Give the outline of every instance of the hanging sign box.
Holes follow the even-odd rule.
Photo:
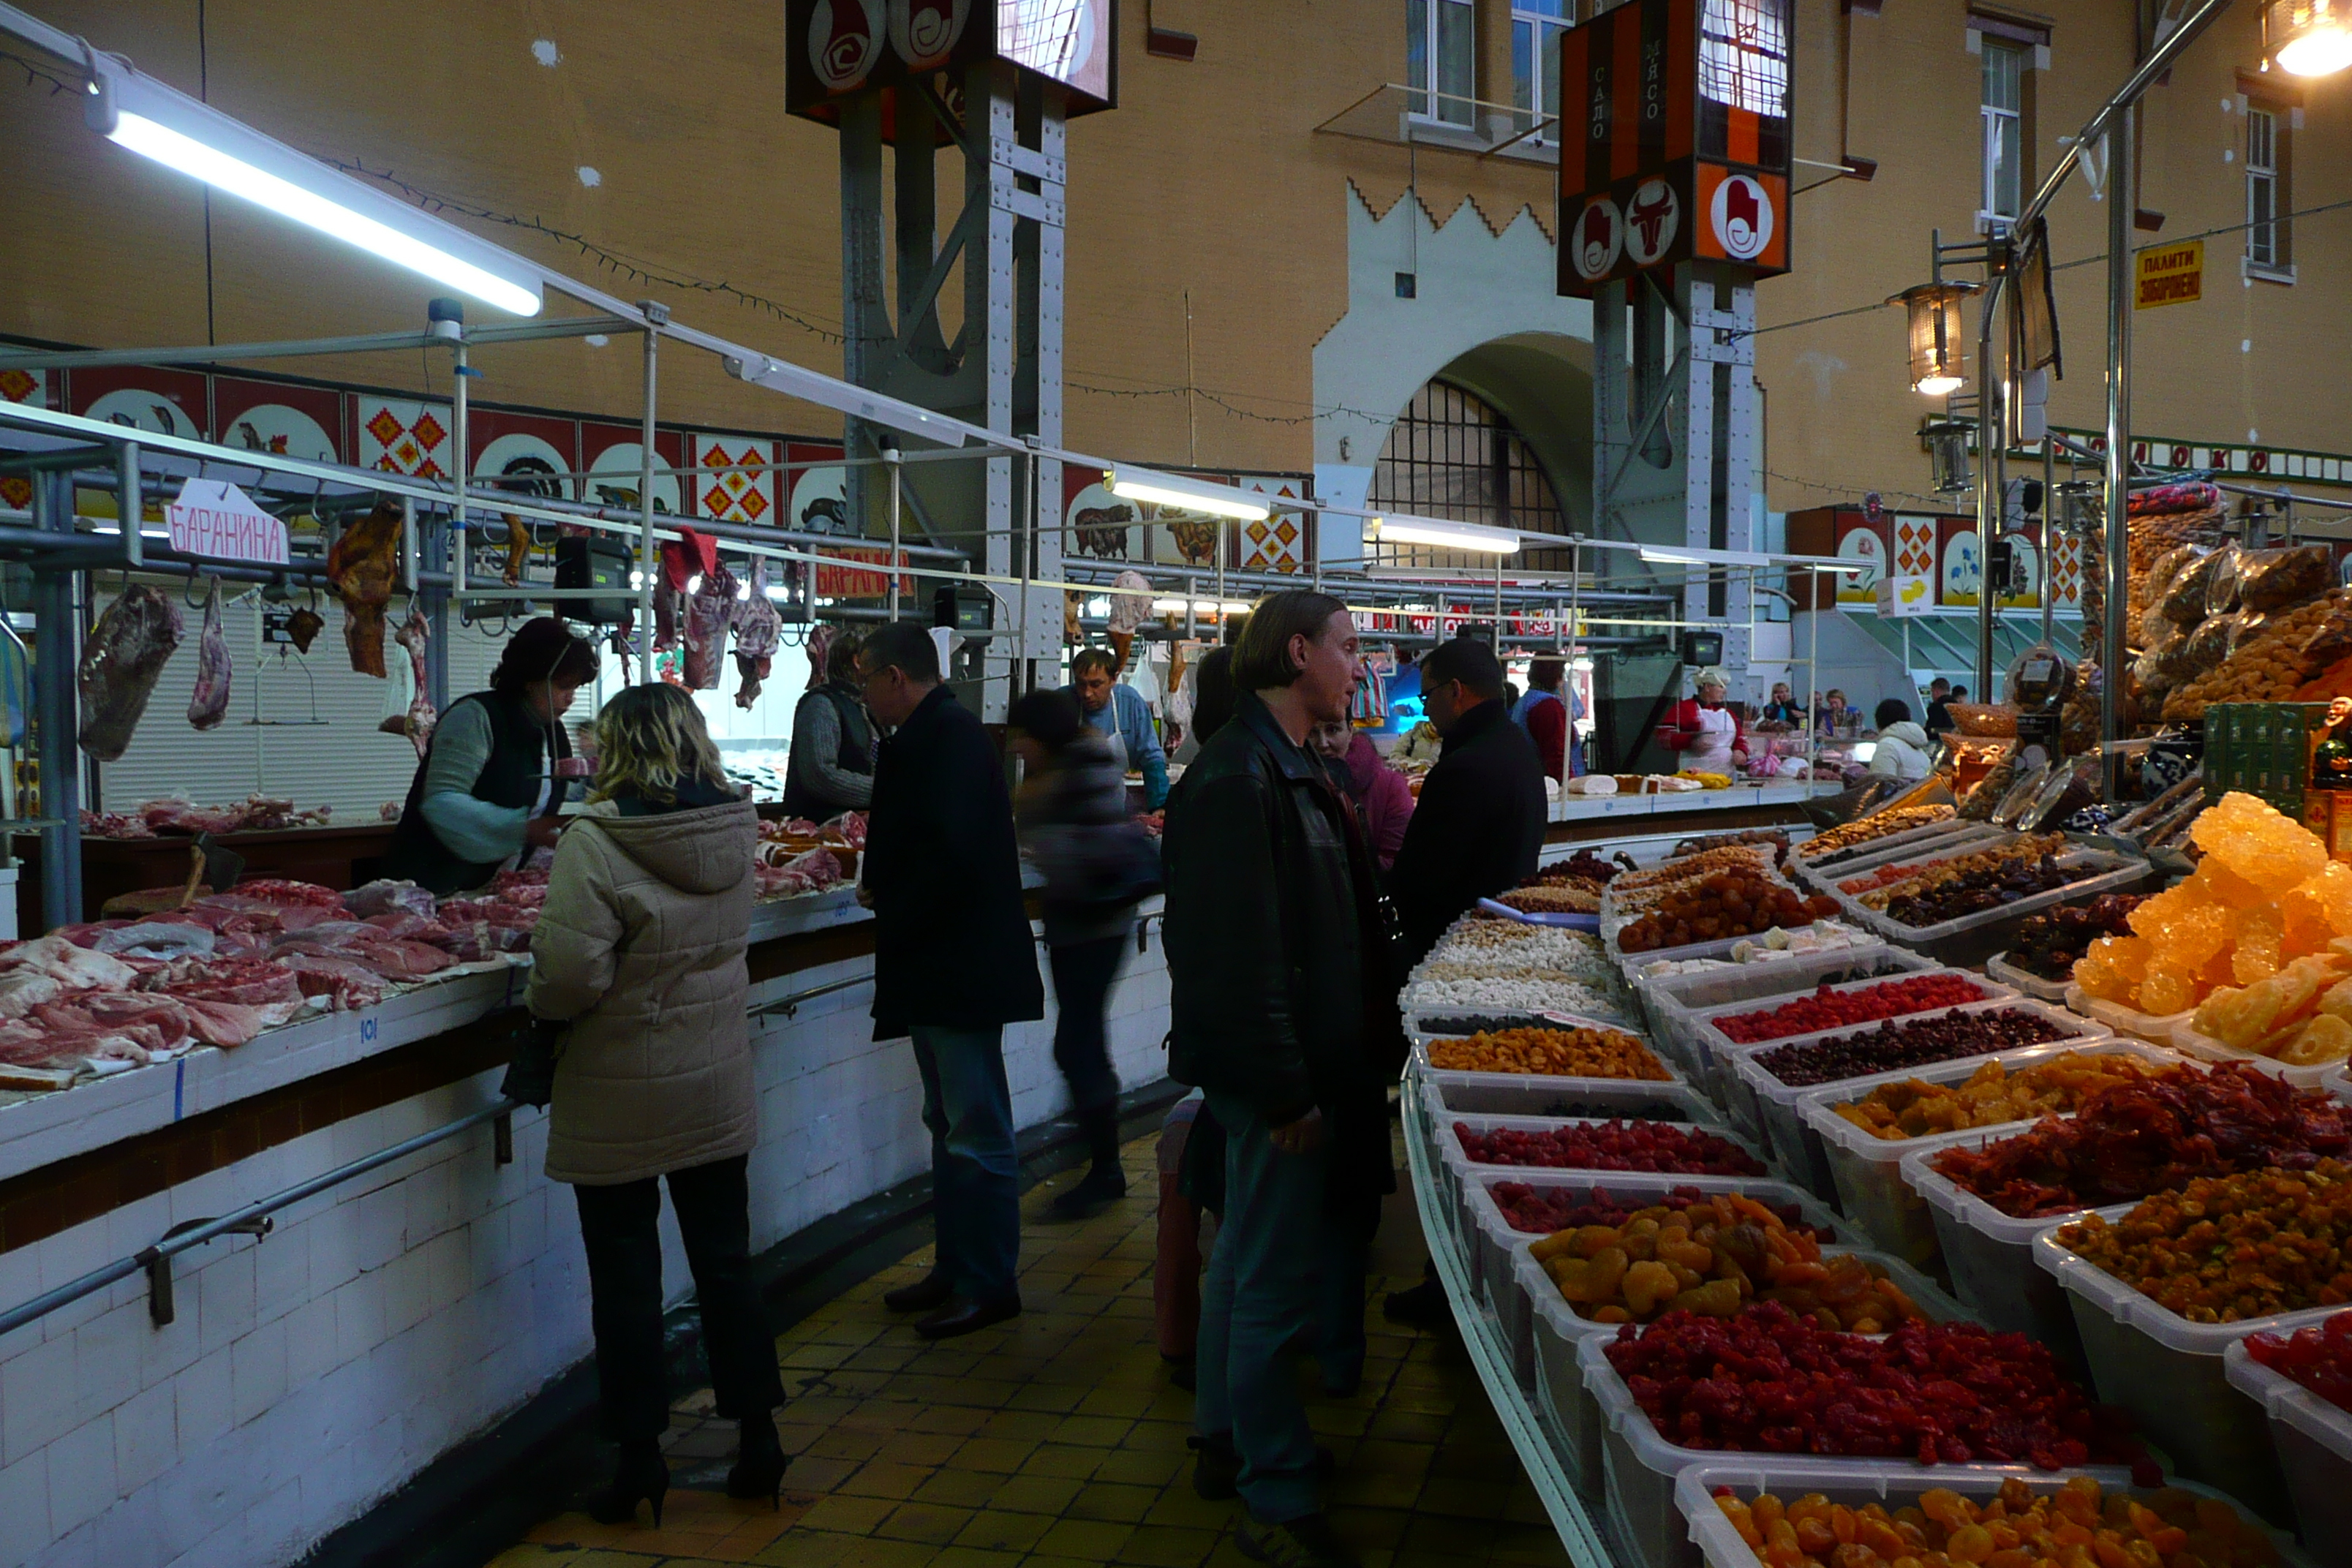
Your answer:
[[[176,551],[218,560],[283,565],[289,562],[288,532],[285,524],[258,507],[236,485],[218,480],[190,479],[165,511],[171,547]]]

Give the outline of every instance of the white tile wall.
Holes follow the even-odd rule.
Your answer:
[[[283,1211],[268,1239],[216,1242],[179,1260],[175,1323],[151,1327],[142,1277],[0,1339],[0,1568],[224,1568],[289,1563],[456,1444],[494,1422],[591,1350],[584,1268],[570,1193],[544,1180],[545,1119],[528,1111],[515,1122],[516,1163],[495,1168],[487,1127]],[[929,1139],[919,1121],[919,1085],[906,1042],[871,1040],[869,988],[856,985],[754,1025],[762,1136],[751,1160],[753,1244],[761,1247],[927,1168]],[[12,1304],[152,1242],[173,1223],[218,1214],[462,1114],[494,1093],[495,1073],[345,1121],[0,1258],[0,1304]],[[1156,930],[1147,954],[1130,952],[1110,1005],[1114,1063],[1129,1087],[1163,1078],[1168,986]],[[1008,1030],[1006,1058],[1017,1123],[1029,1127],[1066,1109],[1048,1021]],[[863,971],[863,959],[767,983],[754,1005]],[[674,1300],[690,1288],[682,1247],[665,1214],[665,1281]]]

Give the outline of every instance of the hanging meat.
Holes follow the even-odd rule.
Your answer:
[[[184,624],[177,607],[167,595],[143,584],[132,584],[103,612],[86,640],[77,676],[82,711],[79,738],[82,750],[101,763],[118,762],[127,747],[163,667],[183,638]]]
[[[524,566],[532,542],[531,530],[520,518],[509,513],[501,514],[507,527],[506,558],[500,577],[504,585],[512,588],[522,586]]]
[[[298,653],[305,655],[325,624],[324,618],[308,606],[294,610],[289,617],[287,627],[288,635]]]
[[[754,557],[747,595],[736,602],[732,620],[735,640],[734,657],[741,680],[734,700],[739,709],[751,710],[760,694],[761,683],[771,671],[772,657],[781,641],[782,620],[768,594],[767,558]]]
[[[394,635],[409,655],[414,680],[414,696],[407,709],[404,732],[410,739],[420,759],[425,757],[438,714],[430,698],[425,658],[430,637],[429,623],[412,603],[411,611]]]
[[[685,627],[684,685],[689,689],[714,689],[720,684],[720,663],[730,627],[739,606],[739,582],[723,566],[713,563],[689,597]]]
[[[404,528],[401,510],[381,503],[369,515],[346,529],[331,548],[328,563],[329,581],[345,608],[344,632],[353,671],[379,679],[387,676],[383,647],[385,614],[396,574],[398,552]]]
[[[218,726],[225,719],[230,702],[232,668],[222,625],[220,581],[215,577],[206,600],[199,642],[199,668],[188,711],[190,724],[200,732]]]
[[[717,567],[717,540],[688,528],[681,528],[679,540],[663,542],[659,547],[660,568],[654,588],[656,626],[653,651],[658,654],[678,647],[680,626],[695,581]]]

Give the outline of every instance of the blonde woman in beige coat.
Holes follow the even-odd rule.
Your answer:
[[[604,1436],[621,1446],[614,1478],[590,1507],[602,1522],[626,1522],[645,1499],[658,1526],[668,1477],[657,1443],[670,1419],[663,1345],[659,1183],[666,1177],[695,1281],[719,1415],[740,1423],[739,1458],[727,1481],[731,1496],[777,1498],[785,1462],[771,1413],[785,1398],[764,1313],[750,1271],[747,1159],[758,1131],[746,1007],[746,947],[757,837],[755,809],[728,784],[700,714],[682,689],[654,683],[623,689],[597,718],[599,763],[587,811],[562,836],[534,938],[527,1002],[535,1017],[568,1024],[554,1069],[547,1176],[574,1185],[588,1261]]]

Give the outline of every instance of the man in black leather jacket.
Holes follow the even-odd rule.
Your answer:
[[[1225,1211],[1204,1286],[1197,1363],[1195,1489],[1205,1498],[1242,1497],[1253,1556],[1309,1565],[1352,1563],[1319,1510],[1316,1448],[1288,1358],[1296,1342],[1318,1340],[1329,1315],[1318,1300],[1360,1255],[1362,1203],[1393,1187],[1384,1093],[1398,1067],[1384,1043],[1395,1036],[1392,974],[1373,898],[1372,874],[1349,805],[1303,742],[1315,721],[1345,719],[1360,666],[1357,634],[1345,606],[1324,595],[1294,591],[1274,595],[1257,607],[1231,662],[1238,695],[1233,719],[1208,742],[1171,797],[1164,844],[1167,950],[1172,994],[1171,1076],[1201,1088],[1227,1138]]]

